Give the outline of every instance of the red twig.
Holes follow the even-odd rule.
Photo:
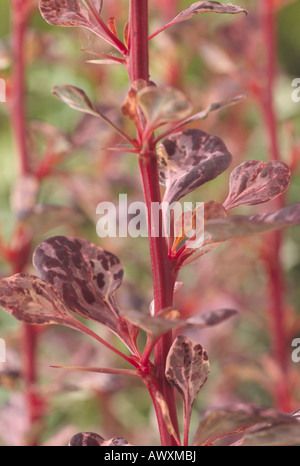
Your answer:
[[[271,235],[271,239],[267,256],[267,269],[269,281],[271,330],[273,341],[273,352],[277,362],[282,372],[282,379],[275,389],[276,397],[276,402],[279,409],[288,412],[292,410],[288,380],[287,376],[288,348],[287,334],[285,322],[285,305],[284,301],[285,289],[283,266],[280,255],[281,255],[283,236],[282,232],[276,232]],[[274,106],[274,90],[276,75],[276,35],[275,6],[273,0],[264,0],[261,4],[262,27],[266,51],[266,59],[265,72],[266,82],[263,91],[260,95],[261,105],[267,131],[269,146],[270,160],[281,160],[277,134],[278,128],[276,113]],[[280,196],[276,201],[278,209],[284,206],[284,196]]]
[[[30,9],[26,2],[21,3],[17,1],[12,3],[12,46],[14,58],[13,73],[13,81],[10,104],[11,120],[12,127],[17,146],[17,151],[19,163],[19,171],[22,176],[30,172],[30,168],[27,147],[26,103],[25,95],[26,91],[25,72],[26,68],[25,59],[25,44],[27,24],[30,16]],[[36,393],[36,381],[37,377],[36,370],[36,327],[24,324],[22,336],[23,373],[28,411],[29,424],[32,428],[36,422],[42,418],[42,408],[41,401]],[[20,257],[14,259],[15,264],[27,264],[29,257],[29,248],[20,249],[18,253]],[[13,273],[19,273],[23,271],[24,265],[21,267],[12,265],[13,269]],[[29,442],[33,446],[38,443],[37,433]]]
[[[175,278],[172,274],[172,269],[168,257],[168,252],[165,238],[160,234],[158,225],[153,225],[151,214],[151,206],[155,203],[161,203],[157,158],[154,147],[150,139],[143,142],[142,149],[139,155],[139,163],[143,184],[145,201],[148,209],[148,219],[149,241],[154,290],[155,312],[172,305],[174,284]],[[149,56],[148,33],[148,0],[130,0],[130,29],[131,33],[130,44],[129,72],[131,84],[140,79],[149,81]],[[155,348],[154,362],[161,392],[167,404],[171,419],[178,437],[178,425],[174,390],[168,382],[165,376],[165,363],[172,341],[172,334],[170,333],[161,338]],[[158,421],[162,445],[177,445],[176,439],[171,435],[162,419],[158,416]],[[153,236],[154,228],[158,234]],[[143,129],[143,121],[140,125]],[[152,395],[152,399],[156,398]]]

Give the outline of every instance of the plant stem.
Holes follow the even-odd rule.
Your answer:
[[[280,255],[281,254],[283,239],[283,233],[279,231],[272,234],[269,246],[269,252],[267,262],[267,269],[269,280],[270,306],[270,315],[272,326],[271,332],[273,340],[273,350],[274,356],[282,372],[282,377],[281,382],[277,384],[275,394],[277,407],[282,410],[288,412],[292,410],[287,372],[288,353],[287,351],[288,345],[286,328],[285,323],[285,305],[284,301],[285,289],[283,266]],[[265,70],[266,82],[263,92],[261,94],[261,104],[269,141],[269,148],[270,160],[276,161],[281,160],[277,134],[277,125],[276,112],[274,106],[274,91],[276,72],[276,43],[275,16],[274,11],[275,5],[273,0],[264,0],[261,5],[262,27],[264,34],[264,38],[266,49],[266,66]],[[275,202],[278,209],[284,206],[284,196],[280,196]]]
[[[19,164],[19,174],[24,175],[30,173],[29,159],[28,155],[27,146],[26,109],[25,94],[26,90],[25,77],[25,41],[27,25],[29,18],[29,9],[17,2],[12,5],[12,46],[14,57],[13,80],[10,105],[11,118],[11,122],[14,135],[16,141]],[[36,330],[35,326],[23,324],[22,331],[23,376],[24,378],[26,399],[28,411],[29,424],[31,428],[42,417],[41,408],[41,404],[36,392],[35,386],[37,377],[36,372]],[[38,441],[37,435],[29,441],[32,446],[37,445]],[[23,267],[13,271],[13,273],[18,273],[23,272]],[[27,262],[23,256],[19,263],[25,264]],[[21,247],[19,254],[21,255],[25,254]]]
[[[154,225],[151,213],[151,206],[155,203],[161,203],[161,199],[156,152],[155,147],[151,145],[151,139],[144,144],[139,157],[139,163],[143,184],[145,201],[148,212],[149,245],[154,289],[154,308],[156,313],[163,309],[172,305],[175,278],[172,273],[172,268],[168,256],[167,245],[165,239],[159,230],[159,225]],[[149,81],[149,56],[148,33],[148,0],[130,0],[130,27],[131,33],[130,46],[129,72],[131,84],[140,79]],[[165,368],[166,358],[172,343],[172,334],[171,332],[161,338],[155,348],[154,363],[161,393],[166,401],[172,423],[178,437],[179,433],[174,390],[165,377]],[[177,445],[176,439],[170,434],[164,422],[161,426],[162,419],[158,418],[162,446],[172,446]],[[141,121],[141,128],[146,128]]]

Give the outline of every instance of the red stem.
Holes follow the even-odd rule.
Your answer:
[[[13,79],[10,106],[12,127],[14,134],[17,146],[19,165],[19,171],[21,175],[26,175],[30,170],[27,148],[26,107],[25,95],[26,91],[25,76],[25,41],[27,25],[30,11],[26,6],[16,2],[12,7],[12,47],[14,56]],[[41,403],[36,393],[35,386],[37,377],[36,370],[36,326],[23,324],[22,344],[23,364],[23,373],[28,411],[29,422],[31,427],[42,417],[41,408]],[[20,258],[16,263],[27,263],[23,255],[29,253],[28,248],[19,250]],[[37,434],[31,439],[30,444],[34,447],[38,442]],[[22,267],[14,268],[13,273],[19,273],[23,271],[23,265]]]
[[[139,163],[143,184],[145,201],[147,206],[148,212],[149,245],[153,278],[155,313],[166,307],[172,306],[175,278],[172,273],[172,269],[168,257],[167,245],[164,237],[159,232],[157,236],[150,233],[158,226],[152,225],[151,210],[153,203],[161,203],[161,199],[156,152],[150,141],[145,141],[139,157]],[[130,44],[129,75],[132,83],[140,79],[149,81],[149,56],[148,33],[148,0],[130,0],[130,25],[131,35]],[[161,338],[155,348],[154,363],[160,390],[168,406],[170,417],[175,429],[177,436],[179,436],[179,432],[174,389],[168,382],[165,376],[165,368],[166,358],[172,343],[172,332]],[[162,446],[173,446],[177,445],[176,439],[171,435],[160,417],[158,417]],[[140,126],[144,129],[143,121]]]
[[[283,239],[283,235],[280,231],[274,233],[270,242],[267,266],[269,280],[270,302],[270,315],[272,326],[273,348],[273,352],[282,372],[282,380],[277,386],[275,391],[276,401],[278,408],[286,412],[292,411],[289,386],[287,375],[288,349],[287,333],[286,330],[284,313],[285,309],[284,301],[285,289],[283,266],[280,256],[282,248]],[[264,38],[266,49],[266,66],[265,70],[266,80],[266,84],[261,95],[261,104],[269,141],[269,149],[270,159],[277,161],[281,159],[277,135],[277,123],[276,112],[274,106],[274,90],[276,74],[276,27],[273,0],[265,0],[261,2],[262,24],[262,28],[264,32]],[[284,207],[284,196],[280,196],[275,202],[278,209]]]

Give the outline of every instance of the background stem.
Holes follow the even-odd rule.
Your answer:
[[[25,76],[26,66],[25,61],[26,33],[29,16],[29,10],[23,3],[23,7],[18,3],[12,4],[12,36],[13,62],[13,69],[12,73],[13,79],[10,104],[11,123],[17,147],[17,153],[19,164],[19,173],[22,177],[30,172],[30,168],[27,147],[26,101],[26,81]],[[23,370],[23,378],[25,386],[25,394],[28,414],[29,430],[34,426],[36,422],[42,418],[40,399],[36,393],[36,379],[37,381],[36,366],[37,332],[35,326],[23,324],[22,329],[22,344]],[[26,264],[29,259],[29,248],[20,249],[19,253],[21,257],[15,261],[18,264]],[[34,438],[30,438],[29,445],[34,446],[38,444],[38,437],[35,432]],[[13,265],[13,273],[20,273],[24,271],[24,266],[15,268]],[[26,254],[27,257],[22,257]]]
[[[283,265],[281,258],[281,253],[283,241],[283,233],[279,231],[271,234],[268,244],[269,252],[268,250],[266,267],[268,276],[270,304],[271,333],[272,337],[273,354],[282,372],[282,378],[276,386],[275,391],[276,404],[279,409],[288,412],[292,410],[288,378],[287,367],[289,357],[288,352],[287,330],[285,323],[285,289]],[[262,29],[263,31],[266,50],[266,62],[264,74],[266,78],[265,86],[261,95],[261,105],[268,138],[269,152],[269,159],[276,161],[281,159],[277,133],[278,127],[274,104],[276,69],[276,28],[275,5],[274,0],[264,0],[261,4]],[[282,195],[274,201],[277,209],[281,209],[285,204],[285,196]]]

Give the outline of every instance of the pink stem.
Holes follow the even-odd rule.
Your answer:
[[[149,242],[154,290],[155,313],[162,309],[171,306],[173,301],[173,292],[175,280],[168,257],[167,245],[165,239],[159,232],[157,236],[152,234],[151,206],[155,203],[160,203],[161,199],[156,152],[150,140],[145,142],[140,153],[139,163],[143,184],[145,201],[148,209]],[[149,78],[149,55],[148,32],[148,0],[130,0],[130,31],[131,29],[129,72],[131,83],[141,79],[147,82]],[[165,368],[166,358],[172,343],[172,334],[171,332],[161,338],[155,348],[154,361],[157,379],[159,382],[160,390],[167,404],[171,420],[178,436],[178,424],[174,390],[165,377]],[[177,445],[177,441],[169,432],[161,418],[158,419],[162,445],[167,446]],[[141,121],[141,128],[145,129],[144,123]]]

